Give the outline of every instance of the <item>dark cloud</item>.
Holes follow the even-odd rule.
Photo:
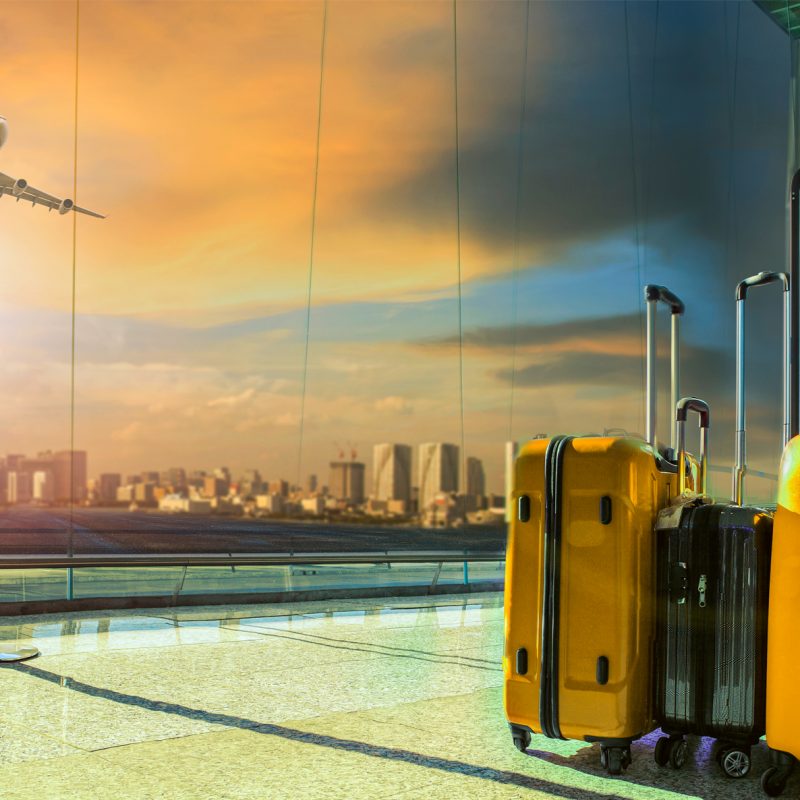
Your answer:
[[[631,48],[630,76],[628,70],[624,6],[620,3],[541,3],[531,4],[527,114],[523,147],[521,245],[554,250],[623,230],[630,236],[638,204],[640,221],[677,220],[693,235],[718,241],[728,235],[731,188],[746,197],[766,186],[763,154],[785,149],[787,52],[783,36],[755,6],[741,8],[739,68],[733,61],[736,21],[724,4],[681,3],[660,4],[657,50],[653,53],[655,4],[633,4],[628,20]],[[509,73],[506,83],[468,85],[461,108],[463,128],[459,156],[463,234],[501,251],[509,249],[514,240],[520,76]],[[400,219],[420,229],[450,229],[454,226],[456,173],[453,141],[446,143],[413,173],[364,197],[363,211],[369,216]],[[465,33],[459,47],[462,62],[505,61],[517,67],[522,44],[514,40],[493,43],[497,52]],[[782,219],[766,222],[773,233],[780,236]]]
[[[569,341],[590,339],[596,341],[627,336],[639,338],[641,330],[641,315],[632,313],[605,317],[576,319],[549,324],[525,324],[514,326],[481,327],[465,331],[463,335],[463,343],[466,347],[483,348],[499,348],[532,345],[543,347],[564,343]],[[460,338],[456,335],[425,339],[418,343],[430,346],[458,346]]]

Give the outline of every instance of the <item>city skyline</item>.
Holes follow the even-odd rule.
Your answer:
[[[729,48],[729,21],[714,4],[586,4],[532,3],[526,39],[526,3],[463,3],[458,9],[458,82],[454,81],[453,9],[446,3],[330,3],[321,77],[323,2],[193,3],[190,16],[180,3],[83,3],[78,33],[71,3],[7,1],[0,5],[5,40],[3,113],[13,124],[1,169],[70,196],[110,214],[101,226],[61,217],[3,199],[0,240],[6,266],[0,301],[0,424],[9,452],[81,443],[97,472],[137,471],[153,464],[214,464],[223,456],[236,472],[252,466],[294,482],[327,474],[335,442],[452,442],[484,462],[488,491],[503,492],[503,443],[541,432],[644,431],[642,288],[648,282],[666,285],[684,299],[682,387],[712,406],[711,454],[723,464],[733,457],[733,286],[758,264],[783,264],[788,114],[785,85],[772,77],[788,74],[788,54],[774,45],[781,31],[754,5],[741,7],[741,51]],[[775,472],[780,448],[777,402],[779,320],[767,292],[753,300],[762,372],[749,393],[748,452],[752,468]],[[669,439],[666,355],[662,372],[661,439]],[[595,33],[591,47],[574,49],[575,31],[587,23]],[[679,41],[681,58],[666,58]]]
[[[299,485],[282,477],[270,476],[251,466],[241,470],[231,469],[227,466],[192,468],[174,466],[158,469],[94,471],[90,474],[88,468],[88,454],[86,450],[62,451],[43,450],[31,457],[23,453],[0,455],[0,493],[9,502],[25,502],[31,499],[47,499],[32,490],[38,476],[52,473],[52,500],[66,500],[71,471],[74,467],[73,484],[80,489],[76,497],[79,502],[86,498],[89,487],[108,500],[119,489],[141,483],[185,489],[199,481],[205,484],[204,492],[209,496],[224,496],[229,487],[236,487],[238,494],[251,493],[248,484],[256,483],[287,496],[290,491],[310,495],[326,492],[341,499],[352,498],[359,504],[369,497],[380,500],[390,499],[411,501],[412,491],[431,496],[441,491],[488,496],[493,493],[486,490],[482,460],[472,456],[467,457],[468,474],[462,481],[458,477],[459,448],[455,445],[427,443],[418,444],[419,469],[413,471],[412,446],[401,443],[380,443],[373,446],[373,454],[387,448],[398,453],[405,462],[400,468],[406,473],[393,482],[394,491],[381,493],[377,471],[367,469],[367,463],[357,461],[357,451],[352,450],[350,460],[329,461],[330,477],[326,485],[319,481],[316,474],[310,472]],[[451,465],[439,478],[424,475],[427,471],[422,465],[424,450],[432,448],[444,448],[455,465],[455,475]],[[12,475],[15,496],[19,491],[16,484],[25,477],[25,500],[11,499]],[[355,494],[349,471],[357,469]],[[425,489],[426,480],[433,488]],[[372,483],[365,482],[368,474]],[[208,482],[215,482],[213,490]]]

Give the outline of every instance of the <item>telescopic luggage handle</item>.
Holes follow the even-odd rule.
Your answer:
[[[789,275],[782,272],[761,272],[740,282],[736,290],[736,440],[735,463],[733,474],[733,502],[740,506],[743,501],[743,486],[746,469],[746,447],[745,390],[744,384],[745,368],[745,323],[744,306],[748,289],[780,281],[783,287],[783,410],[782,444],[784,448],[790,437],[791,410],[790,385],[790,316],[791,312],[790,283]]]
[[[708,432],[710,426],[710,410],[707,402],[695,397],[684,397],[676,405],[676,421],[679,479],[679,496],[686,492],[686,470],[685,427],[688,411],[696,411],[699,415],[699,426],[701,431],[700,454],[700,485],[698,495],[706,496],[707,489]]]
[[[683,302],[666,287],[652,284],[644,286],[644,291],[647,308],[647,386],[646,409],[646,439],[653,449],[657,449],[657,433],[656,429],[657,415],[656,373],[655,314],[656,304],[661,301],[670,307],[671,315],[671,408],[675,409],[679,396],[679,320],[685,309]],[[674,452],[677,445],[677,435],[674,425],[671,434],[671,446]]]

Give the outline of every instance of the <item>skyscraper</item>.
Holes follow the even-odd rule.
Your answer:
[[[66,451],[55,452],[54,459],[55,498],[57,502],[71,501],[78,502],[82,501],[86,498],[87,473],[87,451]],[[70,477],[73,478],[70,486]]]
[[[365,464],[358,462],[340,462],[330,462],[330,469],[329,492],[333,498],[355,504],[364,502],[364,486]]]
[[[49,470],[37,471],[33,473],[33,488],[32,495],[33,499],[45,503],[53,501],[55,495],[53,473]]]
[[[424,443],[419,446],[419,511],[422,512],[434,504],[436,495],[441,492],[457,492],[459,483],[459,447],[453,444],[443,443]]]
[[[466,497],[475,498],[476,507],[480,507],[482,500],[486,493],[485,484],[485,474],[482,461],[475,457],[468,457],[466,465],[467,474],[466,489]]]
[[[408,504],[411,498],[411,473],[412,451],[411,446],[400,444],[387,444],[375,444],[373,451],[373,494],[377,500],[402,500]]]
[[[115,502],[117,490],[121,485],[121,475],[118,473],[102,473],[99,479],[99,496],[101,501],[106,502]]]

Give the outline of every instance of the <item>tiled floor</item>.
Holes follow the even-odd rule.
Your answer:
[[[756,779],[767,764],[765,747],[755,749],[753,775],[737,782],[723,777],[709,760],[708,741],[697,742],[693,760],[681,771],[658,769],[652,761],[653,735],[634,745],[634,762],[623,778],[607,778],[599,768],[597,746],[535,738],[528,756],[514,750],[502,711],[502,602],[500,594],[262,606],[99,613],[0,619],[0,640],[40,647],[42,656],[25,664],[0,666],[0,800],[20,798],[134,798],[144,800],[379,798],[450,800],[457,798],[557,798],[561,800],[601,800],[605,798],[754,798],[762,796]],[[795,796],[800,782],[794,777],[785,796]]]

